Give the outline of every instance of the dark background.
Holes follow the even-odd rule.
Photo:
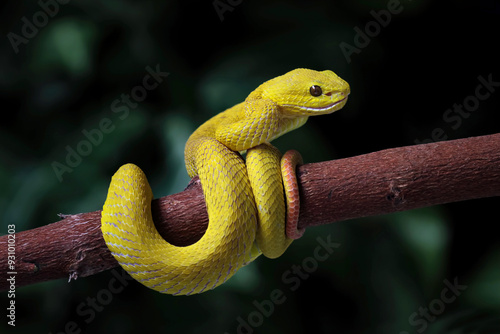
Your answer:
[[[182,191],[188,180],[183,161],[183,148],[188,135],[207,118],[243,100],[259,83],[298,67],[333,70],[351,84],[351,93],[347,106],[335,114],[311,119],[306,126],[275,141],[279,149],[298,148],[307,162],[337,159],[430,140],[436,128],[449,140],[499,132],[499,86],[459,122],[443,118],[454,105],[472,101],[481,78],[500,82],[499,56],[500,6],[498,1],[382,1],[237,1],[220,17],[212,2],[170,1],[74,1],[47,8],[55,14],[43,21],[43,2],[4,1],[1,13],[0,92],[2,115],[0,126],[0,234],[7,233],[7,224],[15,224],[17,231],[35,228],[58,220],[57,214],[93,211],[102,208],[111,176],[125,162],[134,162],[146,172],[156,197]],[[312,228],[278,260],[258,259],[214,291],[191,297],[164,296],[129,280],[119,283],[111,271],[75,281],[58,280],[21,288],[16,291],[16,328],[10,327],[2,314],[1,328],[10,333],[110,332],[213,333],[237,333],[242,318],[253,327],[240,328],[240,333],[500,333],[500,257],[498,197],[451,204]],[[112,103],[141,84],[149,66],[170,74],[133,107]],[[64,164],[69,150],[85,150],[86,133],[95,133],[103,119],[109,119],[112,130],[103,133],[71,169],[57,176],[53,165]],[[306,276],[289,275],[294,265],[312,265],[314,250],[327,235],[340,246]],[[13,48],[12,35],[22,36],[26,20],[32,23],[35,17],[41,25],[33,36]],[[279,304],[260,312],[257,304],[266,306],[278,288],[283,294]],[[440,300],[454,296],[447,286],[455,282],[463,287],[448,304]],[[356,52],[346,56],[339,45],[357,46]],[[358,36],[367,27],[371,28],[369,40]],[[8,307],[8,297],[2,293],[1,309]],[[396,8],[389,22],[388,8]],[[382,27],[375,16],[387,19]]]

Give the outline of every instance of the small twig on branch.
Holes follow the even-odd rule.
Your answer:
[[[303,165],[298,168],[298,174],[301,200],[300,227],[308,227],[356,218],[383,214],[446,203],[500,195],[500,134],[390,149],[359,156],[337,160]],[[105,245],[100,228],[100,211],[66,216],[55,223],[15,234],[15,254],[16,286],[22,286],[59,278],[73,279],[92,275],[118,266]],[[207,228],[208,220],[201,185],[194,178],[187,189],[180,193],[153,200],[153,214],[155,223],[161,235],[168,241],[177,245],[188,245],[199,239]],[[10,271],[7,264],[7,236],[1,236],[0,241],[0,272],[5,273]],[[8,282],[1,280],[0,290],[8,290]]]

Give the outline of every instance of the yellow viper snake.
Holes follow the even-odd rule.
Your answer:
[[[274,139],[303,125],[310,116],[332,113],[345,105],[350,90],[349,85],[332,71],[317,71],[306,69],[296,69],[260,85],[242,102],[218,114],[203,124],[190,137],[185,146],[185,164],[190,177],[199,176],[205,198],[209,221],[205,234],[194,244],[182,247],[174,246],[163,239],[155,228],[151,212],[152,191],[142,170],[133,164],[123,165],[113,176],[102,212],[101,228],[105,242],[115,259],[132,277],[144,285],[159,292],[175,295],[186,295],[199,293],[215,288],[230,278],[238,269],[252,261],[261,253],[270,258],[279,257],[302,232],[297,229],[299,199],[294,170],[300,159],[296,152],[289,150],[281,160],[281,153],[269,143]],[[246,150],[246,160],[241,156]]]

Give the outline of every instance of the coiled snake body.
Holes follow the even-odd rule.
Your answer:
[[[261,254],[274,259],[284,252],[294,238],[300,237],[302,231],[297,230],[298,211],[293,207],[298,200],[298,190],[290,182],[295,181],[294,168],[299,159],[297,154],[289,151],[282,160],[278,150],[268,143],[287,132],[302,126],[310,116],[330,113],[343,107],[350,91],[347,83],[330,70],[321,72],[305,69],[297,69],[262,84],[247,97],[245,101],[217,115],[202,125],[190,136],[185,149],[185,160],[189,177],[199,176],[204,194],[209,218],[209,225],[203,237],[194,244],[183,247],[174,246],[163,239],[156,230],[151,214],[152,191],[143,172],[133,164],[124,165],[113,176],[102,212],[101,227],[106,244],[119,264],[134,278],[146,286],[160,292],[176,295],[188,295],[213,289],[227,280],[240,268]],[[283,180],[287,196],[289,223],[285,224],[286,209]],[[239,153],[247,150],[245,162]],[[280,160],[283,166],[283,175],[280,167]]]

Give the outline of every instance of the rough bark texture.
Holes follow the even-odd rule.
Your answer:
[[[389,213],[445,203],[500,195],[500,134],[390,149],[350,158],[298,166],[298,175],[301,199],[300,227],[308,227],[356,218]],[[54,279],[84,277],[110,269],[118,265],[106,247],[100,231],[100,211],[67,216],[55,223],[15,234],[15,272],[16,287]],[[194,242],[202,236],[208,224],[208,220],[201,185],[194,179],[185,191],[158,199],[153,202],[153,214],[158,230],[166,240],[177,245],[186,245]],[[7,264],[8,236],[1,236],[0,241],[0,272],[6,273],[10,271]],[[0,290],[8,290],[8,282],[3,279],[0,283]]]

